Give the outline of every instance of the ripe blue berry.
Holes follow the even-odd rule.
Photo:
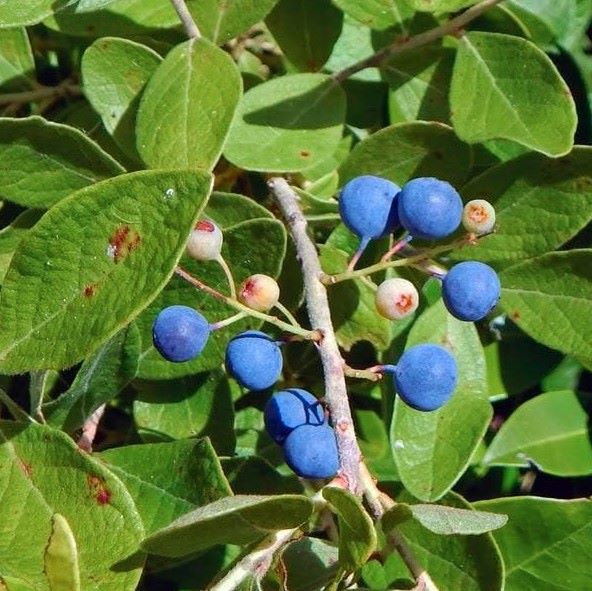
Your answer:
[[[447,182],[428,177],[422,177],[411,180],[403,186],[398,198],[398,212],[402,226],[414,237],[426,239],[441,239],[455,231],[460,224],[463,210],[462,200],[456,190]]]
[[[489,266],[483,263],[475,261],[465,261],[457,264],[448,271],[443,280],[442,287],[443,301],[449,312],[458,319],[466,321],[476,321],[485,317],[493,308],[499,299],[501,291],[500,281],[495,271]]]
[[[206,344],[210,333],[210,326],[204,317],[194,309],[183,305],[174,305],[163,309],[155,319],[152,330],[154,346],[165,359],[175,362],[183,362],[194,358],[202,351]]]
[[[318,426],[307,424],[295,428],[286,438],[283,444],[284,459],[289,466],[298,476],[305,478],[331,478],[337,473],[339,465],[337,445],[334,431],[329,425],[325,424]]]
[[[279,346],[271,337],[260,331],[250,330],[239,334],[230,341],[226,349],[225,361],[228,372],[244,387],[257,391],[269,388],[278,380],[282,369],[283,361]]]
[[[438,409],[446,403],[454,392],[457,382],[457,366],[454,357],[443,347],[433,344],[420,344],[412,347],[404,352],[393,371],[396,390],[404,402],[413,408],[420,411],[432,411]]]
[[[295,388],[279,391],[271,397],[267,403],[264,412],[264,419],[267,432],[277,443],[282,443],[292,430],[302,425],[309,424],[320,427],[325,421],[324,410],[318,399],[306,390]]]
[[[339,199],[339,208],[342,221],[348,228],[365,242],[387,235],[392,232],[399,225],[396,202],[397,195],[400,191],[400,187],[388,180],[378,177],[366,175],[357,177],[348,182],[342,189]]]

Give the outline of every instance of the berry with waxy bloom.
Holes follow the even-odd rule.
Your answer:
[[[197,222],[190,234],[186,246],[186,251],[188,255],[197,260],[204,261],[216,260],[220,256],[223,240],[223,236],[219,227],[213,221],[204,219]]]

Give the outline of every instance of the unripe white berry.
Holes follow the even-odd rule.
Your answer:
[[[495,225],[496,219],[495,209],[489,202],[483,199],[476,199],[468,202],[464,207],[462,219],[462,224],[467,231],[478,235],[486,234],[492,231]]]
[[[386,280],[379,285],[376,293],[375,300],[376,309],[383,317],[394,320],[402,319],[411,314],[417,309],[419,302],[419,297],[416,287],[409,281],[402,278],[393,278]]]
[[[280,291],[278,284],[273,278],[263,274],[254,274],[246,279],[240,287],[238,294],[238,300],[250,308],[257,311],[264,312],[269,310],[276,305],[279,299]]]
[[[216,260],[220,254],[223,240],[223,236],[219,227],[213,222],[209,220],[199,220],[189,236],[186,247],[187,254],[196,260],[203,261]]]

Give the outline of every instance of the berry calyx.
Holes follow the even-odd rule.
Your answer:
[[[188,255],[197,260],[204,261],[216,260],[220,256],[223,239],[223,235],[219,227],[213,221],[204,219],[197,222],[190,234],[186,246],[186,251]]]
[[[463,208],[462,201],[457,191],[447,182],[432,177],[421,177],[412,180],[404,185],[398,197],[398,212],[401,224],[414,237],[431,240],[444,238],[456,230],[460,224]]]
[[[284,458],[289,467],[299,476],[305,478],[315,478],[322,479],[334,477],[339,468],[339,459],[336,439],[334,430],[327,424],[318,426],[307,424],[295,428],[288,436],[283,443]]]
[[[444,303],[449,312],[455,317],[464,321],[478,321],[485,317],[496,305],[501,295],[501,285],[496,272],[489,265],[476,261],[466,261],[457,264],[450,269],[445,276],[442,283],[442,294]]]
[[[174,362],[184,362],[192,359],[201,353],[207,342],[210,332],[210,327],[207,321],[199,312],[187,306],[179,305],[174,305],[163,309],[156,318],[153,324],[152,332],[154,346],[165,359]]]
[[[483,199],[476,199],[467,202],[463,209],[462,222],[464,228],[469,232],[479,235],[487,234],[493,230],[496,220],[495,208],[487,201]]]
[[[289,434],[297,427],[307,424],[318,426],[322,425],[326,422],[324,410],[317,398],[308,391],[297,388],[292,388],[285,390],[279,391],[270,398],[264,409],[264,420],[266,429],[271,438],[278,443],[282,443]]]
[[[243,386],[251,390],[259,391],[271,387],[279,378],[283,365],[283,361],[279,345],[268,335],[262,332],[254,330],[250,330],[239,334],[232,338],[226,349],[225,362],[228,372]]]
[[[386,179],[374,176],[367,175],[357,177],[351,180],[342,188],[339,198],[339,210],[342,221],[351,231],[363,240],[367,241],[385,236],[394,231],[399,224],[396,202],[396,197],[400,190],[399,186]]]
[[[375,297],[375,302],[376,308],[380,315],[388,319],[397,320],[407,317],[417,309],[419,302],[419,297],[416,287],[409,281],[402,278],[392,278],[384,281],[379,285]]]
[[[434,344],[421,344],[412,347],[405,351],[394,368],[390,368],[393,374],[396,391],[404,402],[411,407],[417,410],[426,412],[436,410],[442,406],[450,399],[457,385],[457,366],[454,358],[444,347]]]
[[[246,279],[239,288],[238,295],[239,301],[255,311],[266,312],[275,306],[279,302],[280,289],[275,279],[263,274],[254,274]]]

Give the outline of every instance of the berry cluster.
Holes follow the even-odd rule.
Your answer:
[[[360,245],[345,274],[351,272],[370,241],[399,232],[399,238],[382,259],[386,269],[393,254],[417,257],[417,251],[408,244],[414,239],[435,240],[450,236],[462,224],[472,238],[491,232],[495,223],[495,213],[492,206],[484,200],[472,200],[464,206],[456,190],[449,183],[433,178],[418,178],[410,181],[401,188],[388,180],[373,176],[360,176],[345,184],[339,198],[339,210],[344,224],[360,238]],[[171,362],[183,362],[193,359],[203,351],[211,332],[229,324],[248,313],[263,319],[272,320],[265,313],[276,306],[291,322],[291,326],[303,330],[279,301],[279,286],[273,278],[260,274],[251,275],[236,291],[232,276],[221,254],[223,233],[211,220],[201,220],[188,238],[186,253],[199,261],[216,261],[224,268],[230,283],[231,297],[221,296],[242,312],[226,320],[211,324],[197,311],[187,306],[174,305],[162,310],[153,323],[153,344],[163,357]],[[328,414],[314,395],[298,387],[275,392],[265,405],[264,418],[266,429],[272,439],[282,447],[285,460],[295,473],[304,478],[331,478],[337,473],[339,465],[337,439]],[[458,374],[455,358],[444,347],[433,344],[420,344],[406,349],[396,365],[377,366],[371,371],[392,375],[395,388],[401,399],[412,408],[425,412],[436,410],[449,400],[457,386]],[[442,280],[443,301],[451,314],[464,322],[483,319],[496,304],[500,294],[500,281],[492,268],[478,261],[460,262],[447,271],[434,271],[429,259],[430,250],[423,250],[426,264],[418,266]],[[226,371],[244,387],[252,391],[269,390],[280,379],[283,363],[281,348],[283,343],[258,330],[247,330],[234,336],[227,345],[225,359]],[[375,304],[379,314],[393,320],[405,319],[419,307],[419,294],[414,285],[406,279],[393,277],[376,286]]]

